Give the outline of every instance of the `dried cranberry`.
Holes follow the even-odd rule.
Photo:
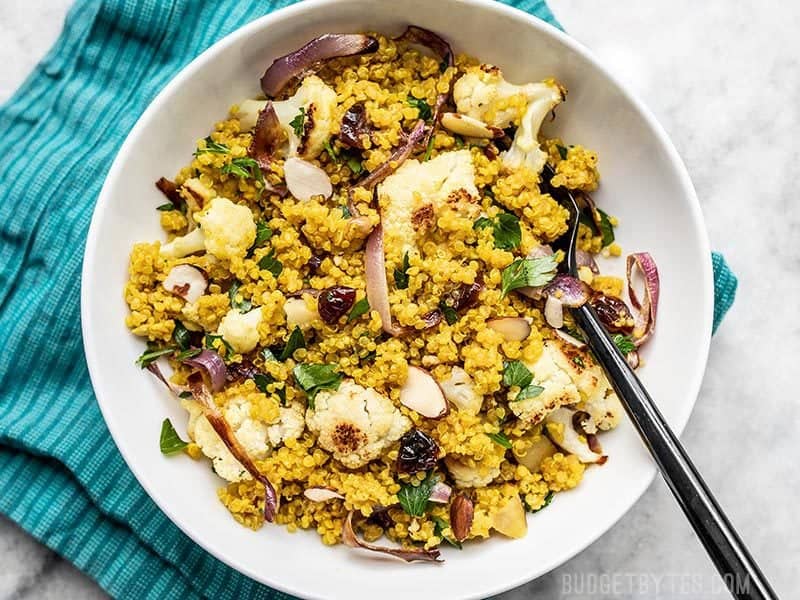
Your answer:
[[[633,329],[634,321],[628,306],[620,299],[600,293],[597,293],[590,299],[590,303],[596,312],[600,320],[610,332],[616,332],[631,333]]]
[[[330,325],[334,324],[351,309],[355,301],[356,295],[356,290],[352,288],[343,286],[334,286],[324,289],[321,293],[318,299],[318,311],[323,321]]]
[[[425,325],[425,329],[429,329],[434,327],[438,325],[442,320],[443,314],[441,310],[437,308],[432,310],[425,314],[421,318]]]
[[[259,372],[255,366],[250,360],[245,359],[240,362],[227,365],[227,375],[226,377],[229,382],[238,381],[249,379],[253,379]]]
[[[388,530],[394,526],[394,522],[389,514],[388,509],[378,509],[373,511],[371,515],[367,519],[367,523],[377,525],[384,530]]]
[[[439,448],[437,444],[430,436],[418,429],[413,429],[401,436],[396,468],[399,473],[413,474],[431,469],[435,467],[439,456]]]
[[[370,133],[371,128],[367,118],[366,109],[363,103],[355,103],[347,110],[342,119],[339,138],[341,142],[351,147],[364,150],[363,135]]]
[[[473,284],[462,284],[457,288],[447,293],[443,299],[444,304],[452,308],[457,311],[461,311],[470,308],[476,304],[478,300],[479,294],[483,287],[482,275],[479,275]]]
[[[313,255],[307,263],[311,274],[315,274],[317,270],[320,266],[323,260],[322,256]]]

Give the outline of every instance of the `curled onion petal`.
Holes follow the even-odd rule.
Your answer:
[[[631,303],[638,311],[634,335],[634,342],[637,347],[641,346],[652,334],[655,328],[660,288],[660,281],[657,266],[651,255],[645,252],[631,254],[627,258],[627,273],[628,291]],[[634,289],[632,280],[633,276],[634,266],[638,268],[644,279],[644,296],[641,302]]]
[[[363,187],[367,189],[372,189],[379,183],[394,172],[411,154],[416,146],[422,142],[425,138],[427,129],[425,121],[420,119],[416,123],[412,129],[408,134],[402,145],[396,149],[388,159],[363,179],[355,184],[356,187]]]
[[[557,330],[561,328],[564,322],[563,317],[563,303],[554,295],[548,295],[545,303],[544,314],[547,324]]]
[[[544,293],[549,296],[555,296],[566,306],[572,308],[577,308],[586,303],[589,299],[591,292],[590,288],[582,281],[571,276],[562,274],[557,276],[544,288]]]
[[[299,158],[293,157],[286,159],[284,166],[284,174],[288,190],[297,200],[306,201],[315,196],[322,196],[327,199],[331,196],[333,192],[331,180],[324,170],[309,162]]]
[[[393,39],[397,42],[403,42],[421,45],[428,48],[439,57],[442,62],[446,63],[447,67],[454,67],[454,57],[452,49],[448,42],[444,40],[441,36],[429,30],[413,25],[409,25],[405,31],[399,36]]]
[[[248,155],[256,161],[261,169],[265,170],[269,168],[272,161],[272,157],[275,152],[282,142],[284,137],[284,132],[273,106],[272,102],[268,101],[263,109],[259,112],[251,143],[248,149]]]
[[[379,44],[375,38],[361,34],[325,34],[310,41],[299,49],[275,60],[266,71],[260,81],[263,92],[269,97],[273,97],[279,93],[289,81],[312,68],[320,62],[334,58],[377,52]]]
[[[440,553],[437,549],[426,550],[422,548],[415,548],[411,549],[401,548],[393,548],[372,544],[363,540],[359,539],[354,530],[352,522],[354,511],[350,511],[347,516],[343,525],[342,532],[342,542],[346,545],[352,548],[360,548],[375,552],[382,553],[399,558],[407,562],[423,561],[430,562],[444,562],[439,559]]]
[[[633,369],[637,369],[640,364],[640,359],[638,351],[634,350],[626,355],[626,359],[629,365]]]
[[[256,466],[239,442],[234,433],[217,406],[210,392],[198,375],[194,374],[189,377],[189,387],[194,399],[202,409],[204,416],[234,457],[254,479],[263,485],[265,489],[264,517],[267,522],[273,522],[278,506],[278,498],[274,488],[269,480]]]
[[[212,391],[217,392],[221,390],[225,385],[227,374],[227,369],[225,364],[221,357],[215,352],[211,350],[204,349],[196,356],[184,360],[183,363],[190,366],[204,370],[210,379]]]
[[[365,255],[365,267],[366,293],[369,306],[379,313],[382,323],[382,327],[385,332],[393,336],[400,336],[408,333],[408,329],[394,324],[392,320],[389,298],[388,284],[386,274],[383,241],[382,226],[378,225],[367,239]]]
[[[572,336],[560,329],[555,329],[554,331],[557,336],[562,340],[571,345],[579,349],[582,349],[586,347],[586,344],[582,341]]]
[[[178,186],[172,181],[161,176],[155,183],[156,186],[176,208],[180,210],[185,205],[185,201],[180,194],[178,190]]]
[[[158,362],[153,362],[145,367],[149,371],[167,387],[169,391],[178,397],[183,392],[187,390],[185,387],[174,384],[166,379],[157,363]]]
[[[600,272],[599,268],[592,254],[580,249],[576,249],[576,258],[578,267],[587,267],[595,274],[599,274]]]
[[[450,499],[452,492],[452,488],[448,485],[442,482],[437,482],[433,487],[430,494],[429,501],[436,503],[446,504]]]

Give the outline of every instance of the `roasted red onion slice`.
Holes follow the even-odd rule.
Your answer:
[[[158,362],[152,362],[145,368],[149,371],[167,387],[169,391],[178,397],[182,392],[187,391],[185,387],[176,385],[171,382],[164,376],[157,363]]]
[[[227,374],[227,369],[225,364],[221,357],[215,352],[211,350],[204,349],[197,355],[193,357],[185,359],[183,363],[192,367],[199,368],[206,372],[211,383],[212,391],[216,392],[221,390],[225,385]]]
[[[442,62],[448,67],[454,66],[454,57],[451,46],[441,37],[437,34],[429,30],[411,25],[399,36],[393,40],[397,42],[403,42],[421,45],[428,48],[439,57]]]
[[[179,211],[184,206],[185,202],[179,193],[177,185],[172,181],[161,176],[156,182],[155,185]]]
[[[586,303],[589,299],[591,292],[590,288],[583,282],[571,276],[562,274],[557,276],[544,288],[544,295],[553,296],[560,300],[563,305],[572,308],[577,308]]]
[[[642,345],[652,334],[655,328],[660,288],[660,281],[657,266],[651,255],[645,252],[631,254],[627,258],[627,273],[628,291],[631,303],[638,312],[636,319],[634,335],[634,342],[637,347]],[[638,268],[644,278],[644,295],[641,302],[633,286],[634,266]]]
[[[452,493],[452,488],[448,485],[442,482],[437,482],[433,487],[429,499],[430,502],[445,504],[449,501]]]
[[[275,60],[266,71],[261,79],[261,88],[268,97],[273,97],[279,93],[290,80],[313,68],[317,64],[330,59],[376,52],[380,44],[375,38],[361,34],[326,34],[312,40],[299,49]]]
[[[256,161],[261,169],[265,170],[269,168],[274,154],[278,147],[282,144],[284,137],[284,132],[273,106],[271,102],[267,101],[266,105],[259,113],[251,143],[248,149],[248,155]]]
[[[592,254],[580,249],[576,249],[576,259],[578,267],[587,267],[595,274],[599,274],[600,270]]]
[[[359,102],[354,104],[347,110],[343,116],[340,128],[339,139],[341,142],[353,148],[364,150],[363,136],[371,134],[371,127],[367,117],[366,109],[363,102]]]
[[[408,333],[408,329],[397,325],[393,323],[389,301],[389,292],[386,274],[383,241],[382,226],[378,225],[369,236],[366,243],[365,264],[366,294],[370,307],[379,313],[382,323],[382,327],[385,332],[393,336],[400,336]]]
[[[407,160],[417,145],[421,143],[425,138],[427,128],[424,120],[419,120],[408,134],[402,145],[395,150],[390,157],[362,180],[356,184],[356,187],[363,187],[367,189],[372,189],[378,184],[395,171],[401,164]]]
[[[347,516],[343,525],[342,532],[342,542],[346,545],[352,548],[360,548],[375,552],[381,553],[396,557],[408,562],[422,561],[431,562],[444,562],[439,559],[440,553],[437,549],[426,550],[422,548],[414,548],[410,549],[402,548],[393,548],[372,544],[358,538],[353,528],[352,522],[354,511],[350,511]]]
[[[241,445],[214,401],[213,397],[198,375],[194,374],[189,379],[189,386],[195,401],[201,406],[204,415],[230,452],[252,477],[264,486],[265,492],[264,516],[266,521],[272,522],[277,511],[278,499],[274,488],[266,475],[259,470]]]

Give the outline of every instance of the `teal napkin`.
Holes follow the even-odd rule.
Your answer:
[[[94,397],[83,358],[79,311],[80,272],[84,243],[92,210],[108,168],[125,136],[154,96],[185,64],[221,37],[259,16],[292,2],[288,0],[205,2],[186,0],[78,0],[71,10],[59,40],[10,101],[0,108],[0,209],[0,338],[5,343],[0,358],[0,510],[25,530],[91,576],[112,596],[123,598],[287,598],[223,565],[182,534],[151,501],[124,463],[107,430]],[[720,255],[713,256],[716,287],[715,328],[733,301],[737,282]],[[543,0],[507,1],[553,24],[558,25]]]

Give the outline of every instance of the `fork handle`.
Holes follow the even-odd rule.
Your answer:
[[[732,595],[742,600],[778,599],[775,593],[698,472],[684,449],[642,384],[603,327],[593,308],[587,304],[572,311],[579,326],[583,330],[589,347],[602,367],[641,437],[657,464],[661,473],[693,527]]]

